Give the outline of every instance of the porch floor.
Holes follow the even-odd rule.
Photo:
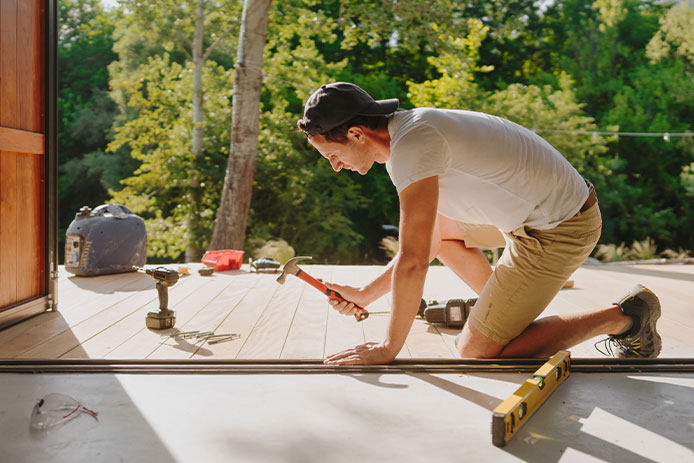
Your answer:
[[[291,275],[283,286],[275,282],[277,274],[251,274],[245,264],[240,271],[219,272],[207,278],[196,273],[201,264],[186,264],[191,270],[191,275],[182,277],[169,291],[169,308],[176,310],[176,326],[171,330],[155,331],[145,328],[145,313],[159,309],[154,280],[141,272],[92,277],[77,277],[60,268],[58,288],[58,311],[45,313],[0,331],[0,358],[186,359],[191,358],[234,359],[314,359],[366,341],[383,339],[389,315],[374,313],[363,322],[340,315],[329,307],[323,295]],[[694,265],[604,265],[583,265],[573,276],[574,288],[562,290],[542,315],[561,314],[608,306],[637,283],[642,283],[658,295],[663,309],[658,329],[663,339],[662,357],[690,357],[694,352],[694,305],[692,299]],[[398,358],[455,358],[454,339],[458,331],[441,325],[430,325],[418,317]],[[444,266],[432,266],[429,270],[423,298],[440,300],[473,297],[475,293]],[[384,268],[380,266],[346,266],[304,265],[304,269],[314,277],[346,284],[361,285],[375,277]],[[161,334],[192,330],[240,334],[240,339],[215,344],[180,338],[162,339]],[[602,357],[593,345],[600,337],[571,348],[572,357]],[[367,308],[372,312],[390,311],[390,296],[385,296]]]

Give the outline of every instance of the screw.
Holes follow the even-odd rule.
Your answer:
[[[185,337],[197,334],[199,331],[195,330],[197,331],[179,332],[178,332],[166,334],[161,335],[160,338],[165,339],[179,337]]]
[[[204,339],[209,343],[207,344],[213,344],[230,341],[232,340],[239,339],[241,336],[238,334],[224,334],[222,335],[210,336]]]

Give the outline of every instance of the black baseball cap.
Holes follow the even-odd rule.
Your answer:
[[[309,135],[313,136],[324,133],[348,121],[358,115],[377,116],[392,114],[399,106],[399,99],[374,100],[366,91],[354,84],[345,82],[337,82],[323,85],[310,96],[306,103],[303,120]]]

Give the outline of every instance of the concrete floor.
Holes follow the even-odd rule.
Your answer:
[[[0,461],[5,462],[263,462],[406,462],[424,460],[438,463],[467,461],[512,462],[694,462],[694,373],[675,374],[572,373],[503,450],[490,444],[491,410],[518,387],[529,375],[504,373],[450,374],[373,374],[141,375],[87,374],[4,374],[0,374]],[[99,413],[98,422],[86,414],[50,431],[31,431],[29,421],[35,401],[51,391],[72,396]]]

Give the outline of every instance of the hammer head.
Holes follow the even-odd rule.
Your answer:
[[[309,256],[299,256],[293,258],[286,262],[284,266],[281,274],[276,281],[281,284],[285,283],[286,275],[290,274],[295,275],[299,273],[300,269],[297,264],[302,260],[311,259],[313,258]]]

